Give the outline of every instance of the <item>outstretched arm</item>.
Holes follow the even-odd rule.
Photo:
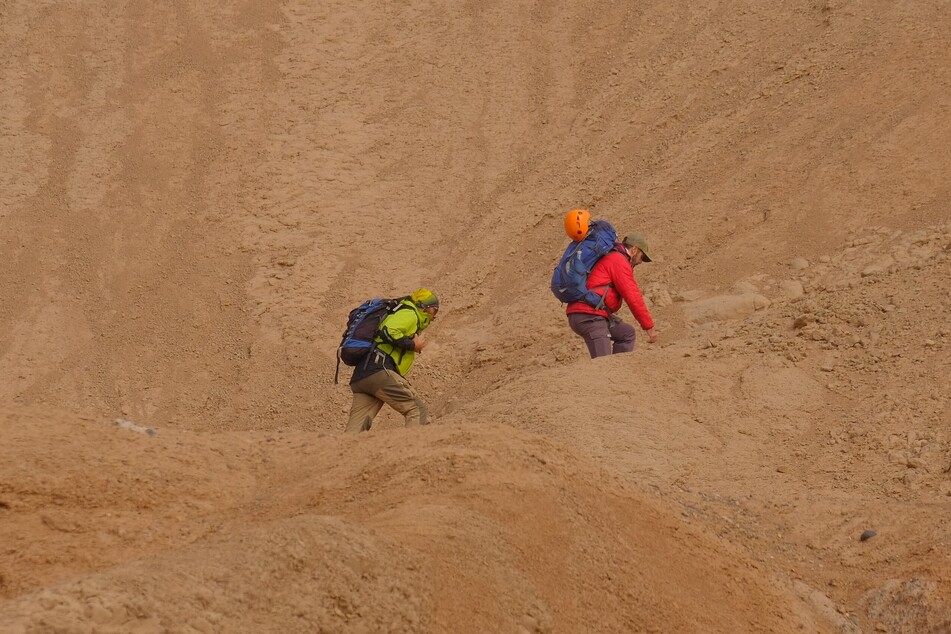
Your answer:
[[[654,322],[633,274],[633,269],[627,263],[624,267],[619,267],[613,281],[615,288],[627,304],[633,315],[643,329],[656,339],[656,335],[651,335],[654,326]]]

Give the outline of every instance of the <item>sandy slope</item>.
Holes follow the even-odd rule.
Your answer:
[[[758,566],[742,560],[733,548],[680,521],[667,507],[539,435],[521,433],[504,426],[446,426],[413,433],[390,431],[365,437],[319,436],[303,432],[249,432],[209,435],[164,430],[150,437],[97,421],[76,421],[59,413],[5,413],[8,443],[16,457],[34,456],[29,467],[6,465],[3,474],[4,515],[33,518],[34,530],[4,522],[4,542],[9,548],[3,588],[9,597],[0,618],[3,631],[28,631],[29,627],[127,631],[202,630],[337,631],[549,631],[556,630],[796,631],[786,620],[806,611],[794,597],[770,587]],[[45,444],[49,451],[37,458],[34,447]],[[74,440],[51,444],[49,436]]]
[[[472,2],[468,3],[63,3],[10,0],[0,5],[0,254],[0,434],[0,629],[29,631],[521,631],[948,631],[951,627],[951,540],[944,519],[951,492],[948,383],[951,336],[951,47],[951,12],[942,0],[755,3]],[[657,261],[636,270],[662,331],[660,346],[639,345],[634,355],[590,362],[547,289],[549,273],[565,242],[559,217],[577,206],[649,235]],[[409,435],[389,412],[366,439],[340,437],[350,392],[332,383],[334,349],[348,309],[367,296],[403,294],[421,284],[439,291],[444,305],[413,378],[430,403],[437,426]],[[119,417],[160,432],[150,437],[111,424]]]

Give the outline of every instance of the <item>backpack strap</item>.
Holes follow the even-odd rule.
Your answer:
[[[614,314],[605,306],[606,296],[609,289],[613,287],[612,282],[607,284],[594,287],[588,290],[604,289],[604,293],[601,294],[601,300],[593,307],[597,310],[604,310],[610,314]]]
[[[395,340],[390,337],[388,332],[383,328],[383,324],[386,318],[381,321],[377,332],[384,341],[382,342],[395,346]],[[402,302],[391,310],[387,316],[394,314],[399,311],[405,309],[410,309],[413,307],[405,305]],[[421,326],[418,314],[416,315],[417,321],[417,331],[418,333]],[[372,347],[376,347],[376,341]]]
[[[381,337],[385,340],[384,343],[387,343],[395,349],[397,348],[395,341],[383,328],[383,322],[381,321],[379,333]],[[414,308],[406,305],[401,302],[390,314],[393,314],[403,309],[413,309],[417,320],[417,333],[420,331],[421,325],[420,319],[418,314]],[[399,358],[396,362],[398,366],[402,361],[404,356],[407,351],[402,348],[399,348]],[[376,343],[374,342],[374,349],[376,349]]]
[[[597,310],[604,310],[610,314],[608,315],[613,315],[612,311],[606,308],[605,303],[608,289],[613,288],[613,283],[608,283],[608,284],[595,287],[588,290],[602,289],[601,288],[605,289],[599,302],[593,307]],[[605,256],[613,252],[617,252],[622,253],[622,251],[618,250],[618,246],[616,243],[613,249],[604,255]]]

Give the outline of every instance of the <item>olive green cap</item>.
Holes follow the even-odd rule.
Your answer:
[[[627,234],[623,239],[622,242],[626,247],[630,247],[634,246],[638,247],[643,254],[643,262],[651,262],[649,255],[648,245],[646,239],[641,234]]]

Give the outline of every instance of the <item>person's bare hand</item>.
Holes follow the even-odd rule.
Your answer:
[[[427,345],[427,340],[421,335],[417,335],[414,339],[414,352],[418,353],[422,352],[423,348]]]
[[[656,343],[658,339],[658,335],[653,328],[646,331],[648,338],[648,342],[652,344]]]

